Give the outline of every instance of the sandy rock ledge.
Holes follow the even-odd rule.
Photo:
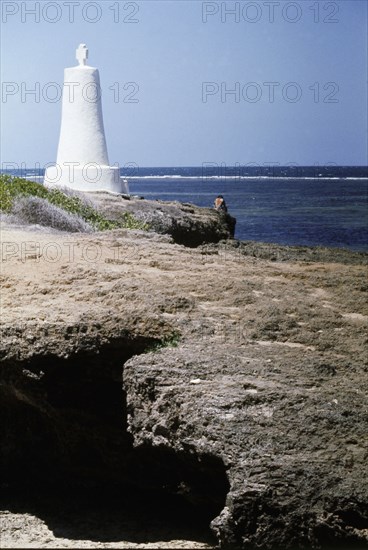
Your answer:
[[[366,464],[368,460],[367,255],[328,250],[298,249],[221,240],[190,248],[174,242],[174,235],[119,230],[93,234],[70,234],[33,228],[24,229],[2,226],[2,312],[0,354],[2,504],[1,547],[172,548],[284,549],[363,549],[368,543]]]

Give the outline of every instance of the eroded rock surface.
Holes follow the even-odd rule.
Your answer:
[[[114,488],[127,503],[135,487],[189,503],[213,530],[218,543],[225,548],[362,548],[368,543],[366,464],[368,459],[367,376],[367,279],[366,256],[343,253],[344,260],[323,262],[323,252],[298,259],[286,257],[289,252],[266,259],[266,244],[247,251],[222,244],[187,249],[164,235],[122,231],[83,235],[3,228],[1,356],[2,450],[1,464],[8,492],[29,487],[80,489]]]
[[[98,209],[109,219],[119,220],[125,212],[133,214],[135,218],[148,225],[153,232],[170,235],[176,243],[194,247],[206,242],[215,243],[223,239],[228,239],[234,237],[236,220],[229,214],[222,214],[210,208],[201,208],[192,204],[162,201],[141,200],[133,197],[127,198],[109,193],[100,192],[87,194]]]
[[[176,350],[164,350],[153,356],[136,357],[126,364],[124,373],[125,387],[128,392],[128,408],[130,429],[137,445],[148,444],[155,448],[170,447],[180,452],[191,452],[201,456],[209,453],[221,458],[226,467],[230,488],[223,511],[211,524],[224,548],[295,548],[302,544],[314,546],[345,543],[347,549],[367,541],[366,486],[358,474],[363,475],[367,459],[365,391],[361,385],[361,373],[350,363],[342,359],[324,363],[317,352],[307,349],[303,358],[299,347],[275,341],[264,344],[260,354],[258,343],[248,344],[246,351],[242,346],[212,344],[210,352],[206,344],[184,345]],[[186,483],[188,495],[195,499],[206,495],[195,486],[191,486],[190,480]],[[349,378],[349,387],[344,386]]]

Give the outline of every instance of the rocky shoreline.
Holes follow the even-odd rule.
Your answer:
[[[367,379],[367,255],[341,250],[278,246],[232,240],[234,222],[209,209],[99,195],[90,198],[113,219],[127,209],[153,225],[156,232],[117,230],[88,234],[69,234],[38,227],[2,226],[2,315],[0,352],[2,421],[2,547],[236,548],[253,549],[335,548],[360,549],[368,544],[368,488],[364,480],[368,456]]]

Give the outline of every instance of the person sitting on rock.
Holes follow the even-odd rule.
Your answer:
[[[227,213],[227,207],[224,199],[222,195],[218,195],[215,200],[214,203],[214,208],[218,211]]]

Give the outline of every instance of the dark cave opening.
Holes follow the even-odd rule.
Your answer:
[[[78,353],[67,358],[48,356],[35,357],[28,361],[2,365],[3,382],[0,387],[2,415],[2,500],[3,509],[32,511],[45,520],[56,536],[80,539],[111,541],[127,538],[135,542],[184,538],[214,542],[209,527],[210,522],[223,509],[229,488],[225,467],[220,459],[209,455],[199,456],[192,452],[175,452],[167,447],[153,448],[149,446],[133,447],[133,439],[127,430],[126,398],[122,381],[124,364],[131,356],[142,353],[153,341],[143,338],[138,341],[116,341],[100,348],[98,352]],[[72,509],[86,519],[76,523],[73,519]],[[109,530],[111,517],[115,518],[114,529]]]

